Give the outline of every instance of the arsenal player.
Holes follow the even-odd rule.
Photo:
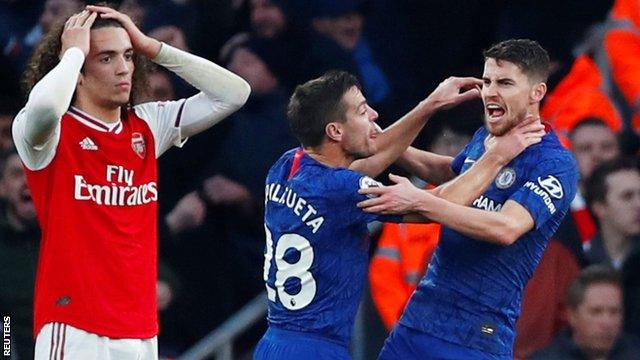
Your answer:
[[[13,137],[24,165],[43,235],[35,291],[35,311],[36,359],[156,359],[158,326],[156,309],[157,205],[158,196],[156,159],[172,146],[181,146],[186,138],[207,129],[242,106],[250,93],[249,85],[238,76],[206,60],[162,43],[143,34],[126,15],[108,7],[89,6],[82,12],[71,16],[62,28],[52,30],[35,53],[26,77],[30,89],[29,100],[13,121]],[[142,56],[174,72],[200,91],[197,95],[173,102],[130,105],[140,88],[143,75]]]

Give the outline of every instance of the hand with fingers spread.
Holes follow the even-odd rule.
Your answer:
[[[507,164],[521,153],[528,147],[542,141],[542,137],[546,134],[545,126],[540,123],[540,118],[532,115],[527,115],[523,121],[514,127],[505,134],[497,137],[492,135],[487,136],[484,142],[486,152],[499,157],[502,164]]]
[[[389,179],[396,185],[380,187],[372,187],[358,190],[360,194],[374,196],[376,197],[358,203],[358,207],[368,212],[383,214],[406,214],[415,211],[414,206],[417,198],[424,196],[430,196],[428,193],[414,186],[407,178],[389,173]]]
[[[134,51],[150,59],[155,58],[161,47],[161,43],[157,40],[145,35],[134,23],[129,16],[109,7],[89,5],[85,8],[93,12],[97,12],[101,19],[112,19],[120,22],[127,32],[130,38]]]
[[[466,101],[480,97],[480,87],[483,82],[479,79],[471,77],[450,77],[439,84],[439,86],[427,97],[426,102],[430,102],[434,104],[436,109],[448,109]]]
[[[61,39],[62,44],[61,49],[60,56],[65,53],[66,50],[72,47],[78,47],[86,56],[89,52],[90,48],[90,29],[98,14],[87,10],[85,10],[71,16],[65,23]]]

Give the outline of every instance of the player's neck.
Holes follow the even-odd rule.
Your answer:
[[[77,99],[73,105],[73,106],[86,113],[106,123],[117,123],[120,119],[121,110],[120,107],[112,108],[107,108],[103,107],[91,102]]]
[[[607,253],[612,260],[616,262],[623,262],[626,256],[631,249],[631,238],[617,230],[613,226],[609,226],[606,222],[601,222],[600,229],[600,233],[604,248],[606,249]]]
[[[311,157],[315,160],[327,166],[337,168],[339,167],[344,168],[348,168],[354,160],[349,158],[344,154],[344,153],[340,147],[335,146],[331,146],[331,144],[325,144],[315,147],[305,148],[305,152]]]
[[[529,106],[527,110],[527,115],[530,115],[536,118],[540,119],[540,111],[539,106],[536,102],[536,104],[532,105]],[[540,121],[542,121],[541,119]]]

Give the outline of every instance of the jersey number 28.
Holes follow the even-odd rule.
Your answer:
[[[314,252],[309,241],[305,238],[297,234],[283,234],[278,240],[275,249],[275,263],[276,269],[274,289],[267,283],[269,272],[274,254],[274,249],[272,235],[268,228],[265,225],[266,241],[266,249],[263,278],[264,278],[269,300],[276,302],[276,292],[282,306],[290,310],[299,310],[310,304],[315,296],[317,288],[315,279],[309,271],[314,259]],[[287,293],[285,289],[285,282],[291,278],[297,278],[300,282],[300,291],[294,295]],[[286,251],[292,248],[297,250],[300,255],[297,262],[291,263],[284,259]]]

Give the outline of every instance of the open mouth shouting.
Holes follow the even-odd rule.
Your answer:
[[[490,122],[496,122],[500,120],[505,114],[506,112],[505,108],[500,105],[496,103],[488,103],[485,108],[486,108],[487,120]]]

